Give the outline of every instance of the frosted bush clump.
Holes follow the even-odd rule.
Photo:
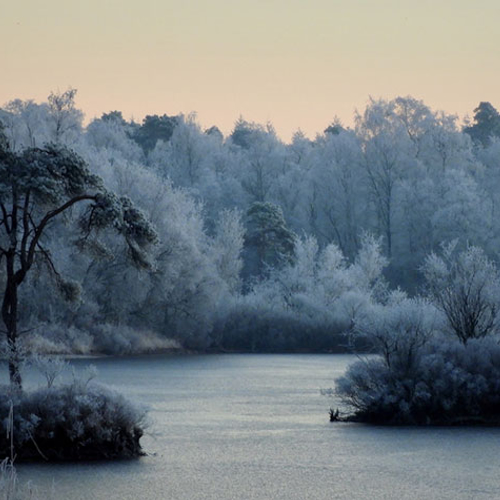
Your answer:
[[[337,380],[336,394],[352,413],[348,419],[391,424],[448,424],[471,423],[500,424],[500,351],[497,315],[499,304],[500,277],[496,265],[477,247],[468,246],[461,252],[456,251],[456,241],[443,248],[442,256],[431,254],[426,260],[422,269],[427,283],[428,298],[409,299],[400,290],[389,294],[384,304],[373,304],[367,315],[357,322],[356,329],[373,348],[376,355],[360,361],[349,367],[345,375]]]
[[[369,314],[360,319],[356,327],[358,333],[367,339],[377,353],[381,355],[387,366],[396,371],[405,375],[411,375],[411,371],[417,363],[422,349],[434,334],[439,314],[430,302],[424,299],[411,299],[399,297],[395,298],[393,294],[385,305],[373,304]]]
[[[472,339],[465,345],[457,340],[437,337],[417,349],[417,354],[410,363],[395,363],[389,364],[383,355],[359,361],[350,366],[345,375],[336,381],[336,394],[354,413],[352,419],[385,424],[452,424],[471,423],[498,424],[500,420],[500,344],[493,338]]]
[[[46,356],[38,354],[35,354],[30,357],[29,362],[45,379],[47,383],[47,387],[50,389],[53,385],[56,379],[68,368],[69,364],[64,358],[53,356]]]
[[[14,452],[18,460],[73,460],[129,458],[141,455],[142,451],[139,441],[145,429],[145,411],[129,402],[121,394],[92,382],[88,376],[87,379],[75,379],[72,383],[59,386],[39,389],[32,392],[14,393],[4,387],[0,392],[0,457],[10,456],[10,441],[7,437],[6,428],[9,423],[8,415],[13,402],[13,422]]]

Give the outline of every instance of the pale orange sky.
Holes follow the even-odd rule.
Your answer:
[[[170,114],[196,112],[203,126],[217,125],[227,134],[239,116],[261,123],[272,122],[280,136],[287,141],[298,127],[311,137],[320,132],[338,115],[345,124],[351,124],[354,108],[363,109],[369,96],[390,98],[409,95],[422,99],[430,106],[463,116],[485,100],[500,108],[500,0],[211,0],[0,0],[0,106],[13,98],[45,100],[51,90],[78,88],[77,103],[89,119],[111,110],[121,110],[126,118],[142,119],[146,114]]]

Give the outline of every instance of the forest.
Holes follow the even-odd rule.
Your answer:
[[[371,100],[362,113],[355,112],[354,128],[344,127],[337,119],[312,141],[298,130],[289,145],[281,141],[270,124],[265,126],[238,119],[228,138],[215,126],[204,131],[193,115],[147,115],[141,123],[125,120],[119,110],[107,113],[83,126],[83,113],[75,106],[76,89],[50,94],[46,102],[13,100],[0,109],[0,285],[2,296],[2,354],[8,363],[10,386],[0,396],[0,412],[5,416],[0,447],[13,465],[16,452],[21,459],[78,460],[142,456],[140,441],[145,429],[145,412],[113,391],[92,383],[93,373],[56,388],[53,382],[66,367],[65,359],[44,355],[185,352],[309,353],[315,352],[372,354],[350,365],[330,393],[342,407],[330,411],[330,419],[399,425],[498,425],[500,417],[500,274],[498,270],[500,153],[500,115],[490,103],[480,102],[470,123],[459,124],[457,117],[434,111],[413,97]],[[24,393],[23,366],[29,362],[46,378],[47,387]]]
[[[84,113],[75,106],[76,90],[51,93],[45,103],[14,99],[0,109],[4,148],[34,165],[51,152],[79,161],[107,192],[131,204],[144,225],[141,236],[148,244],[147,256],[127,238],[127,251],[121,251],[124,230],[102,225],[82,236],[82,218],[90,217],[86,205],[76,205],[47,224],[34,250],[37,257],[19,289],[19,343],[25,351],[48,353],[132,353],[176,349],[265,352],[337,351],[367,344],[359,326],[401,301],[425,301],[437,316],[446,317],[446,311],[435,298],[439,279],[451,281],[481,261],[487,266],[489,281],[496,277],[500,224],[497,212],[500,200],[500,113],[488,102],[479,103],[470,122],[460,123],[456,116],[433,110],[415,98],[371,99],[362,112],[355,112],[353,128],[345,127],[337,119],[312,141],[299,130],[288,145],[279,139],[271,124],[261,125],[238,118],[230,135],[225,138],[216,126],[203,130],[194,115],[147,115],[141,123],[125,120],[119,110],[107,113],[83,126]],[[6,177],[0,173],[3,215],[9,194]],[[4,255],[0,254],[0,289],[6,288]],[[9,234],[1,230],[0,246],[5,247]],[[496,305],[493,306],[490,329],[496,327]],[[7,227],[8,216],[3,216],[0,229]]]

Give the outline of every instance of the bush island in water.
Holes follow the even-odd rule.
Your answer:
[[[344,376],[337,380],[336,393],[353,413],[347,419],[386,424],[485,424],[500,425],[500,348],[498,336],[499,285],[500,281],[496,267],[478,248],[470,247],[458,253],[453,246],[448,246],[441,257],[431,254],[423,268],[427,280],[430,299],[409,299],[399,294],[393,294],[386,305],[377,305],[358,326],[360,333],[368,337],[378,355],[358,361],[349,368]]]
[[[0,396],[0,414],[4,417],[0,423],[0,456],[5,457],[15,456],[16,460],[82,460],[128,458],[138,457],[143,454],[139,441],[145,429],[145,411],[132,404],[119,394],[95,383],[76,380],[69,384],[40,389],[30,392],[13,392],[8,388],[3,387]]]
[[[490,339],[473,340],[465,345],[455,340],[436,338],[420,349],[410,368],[404,359],[397,359],[391,366],[381,357],[359,361],[350,366],[344,376],[337,380],[337,393],[354,413],[349,419],[380,424],[454,425],[459,424],[483,424],[500,425],[500,347],[497,341]]]

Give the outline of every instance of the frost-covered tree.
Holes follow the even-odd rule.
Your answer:
[[[108,187],[121,196],[127,196],[148,215],[158,233],[159,243],[153,249],[155,268],[149,272],[138,274],[117,251],[120,243],[119,238],[107,234],[106,244],[116,256],[110,261],[103,260],[83,267],[89,271],[86,290],[87,304],[82,306],[82,314],[78,316],[80,320],[89,321],[84,309],[93,305],[98,309],[92,313],[95,323],[109,322],[115,325],[128,325],[138,329],[147,328],[165,337],[178,339],[184,346],[201,348],[209,344],[209,337],[212,327],[212,318],[221,295],[227,288],[221,270],[219,258],[231,267],[234,247],[234,241],[220,251],[228,257],[228,261],[217,251],[219,235],[217,229],[215,239],[206,233],[202,205],[183,189],[174,187],[171,182],[159,176],[155,170],[138,164],[125,162],[99,163],[99,157],[92,157],[90,161],[93,169],[105,180]]]
[[[47,132],[45,124],[48,116],[48,106],[36,104],[33,100],[25,100],[16,99],[6,104],[0,112],[0,116],[7,126],[8,139],[12,149],[17,150],[27,147],[35,147],[42,144],[47,140]]]
[[[0,118],[4,123],[10,146],[13,150],[18,151],[30,147],[40,147],[49,142],[73,146],[78,140],[82,131],[83,113],[75,106],[75,97],[77,92],[74,88],[63,92],[51,92],[46,102],[38,104],[31,100],[24,100],[16,99],[9,102],[0,110]]]
[[[53,142],[57,144],[67,144],[74,141],[76,135],[80,132],[83,118],[83,114],[75,105],[75,97],[78,90],[70,88],[63,92],[51,92],[48,98],[48,104],[50,120],[49,124]]]
[[[329,133],[317,140],[317,147],[312,158],[312,166],[306,174],[302,183],[306,185],[302,201],[311,230],[322,244],[327,244],[333,241],[338,245],[346,256],[352,258],[355,254],[359,247],[359,237],[363,230],[367,228],[369,217],[366,205],[359,202],[368,197],[368,186],[362,168],[362,153],[359,141],[354,132],[341,130],[336,134]]]
[[[250,202],[267,202],[272,201],[272,190],[278,181],[285,165],[285,151],[283,145],[279,140],[274,129],[270,124],[266,127],[253,123],[247,122],[240,118],[236,124],[229,141],[235,150],[236,158],[240,164],[238,170],[234,171]]]
[[[143,153],[140,147],[131,137],[133,131],[133,127],[123,119],[120,112],[114,112],[105,114],[99,119],[95,119],[87,126],[84,137],[84,145],[79,146],[83,153],[90,148],[105,153],[110,161],[120,161],[139,162],[143,160]]]
[[[394,217],[396,213],[395,206],[395,200],[397,185],[401,176],[404,155],[411,146],[411,141],[404,133],[404,125],[397,117],[395,110],[395,102],[377,101],[372,100],[362,115],[356,116],[356,128],[358,135],[362,140],[362,146],[364,157],[363,165],[365,169],[370,188],[370,197],[376,212],[376,230],[383,236],[389,258],[392,258],[395,227]]]
[[[165,176],[170,178],[176,186],[186,187],[204,194],[208,191],[207,187],[215,188],[213,180],[214,171],[211,167],[211,150],[214,143],[219,141],[213,136],[203,134],[199,125],[196,121],[196,115],[192,114],[186,117],[182,116],[177,117],[177,125],[168,141],[159,141],[150,155],[150,163],[156,166]]]
[[[500,277],[497,267],[484,253],[480,248],[471,246],[460,252],[456,250],[456,241],[444,247],[442,256],[432,254],[427,257],[422,269],[425,276],[429,293],[435,304],[445,315],[451,331],[465,344],[471,339],[481,338],[496,330],[500,303]]]
[[[4,125],[9,144],[12,150],[19,151],[25,148],[40,146],[51,140],[51,120],[49,107],[47,103],[38,104],[31,100],[24,100],[16,99],[7,103],[0,111],[0,119]]]
[[[219,275],[225,283],[229,292],[234,294],[240,292],[241,284],[241,272],[243,265],[241,254],[242,254],[244,239],[244,229],[239,212],[226,210],[221,213],[216,229],[216,234],[212,246],[213,256]]]
[[[143,249],[156,241],[156,233],[142,212],[135,207],[127,197],[120,198],[105,189],[101,179],[90,172],[85,162],[74,153],[62,147],[48,145],[43,149],[27,149],[17,154],[4,146],[0,150],[0,263],[5,269],[5,287],[2,299],[2,319],[5,326],[9,349],[9,370],[11,382],[14,386],[21,387],[20,362],[17,345],[18,333],[18,291],[36,262],[44,263],[53,274],[62,294],[70,300],[75,298],[78,292],[77,285],[64,279],[59,273],[50,251],[50,245],[46,237],[56,220],[69,213],[78,206],[84,205],[85,209],[81,213],[78,224],[79,242],[82,248],[95,245],[96,230],[111,227],[124,237],[134,263],[143,267],[149,264]]]
[[[436,312],[428,301],[424,299],[409,299],[397,292],[391,296],[386,304],[377,304],[356,326],[358,332],[366,338],[368,344],[372,346],[377,354],[381,355],[387,367],[405,378],[410,377],[420,355],[422,347],[431,339],[436,327],[437,321]]]

